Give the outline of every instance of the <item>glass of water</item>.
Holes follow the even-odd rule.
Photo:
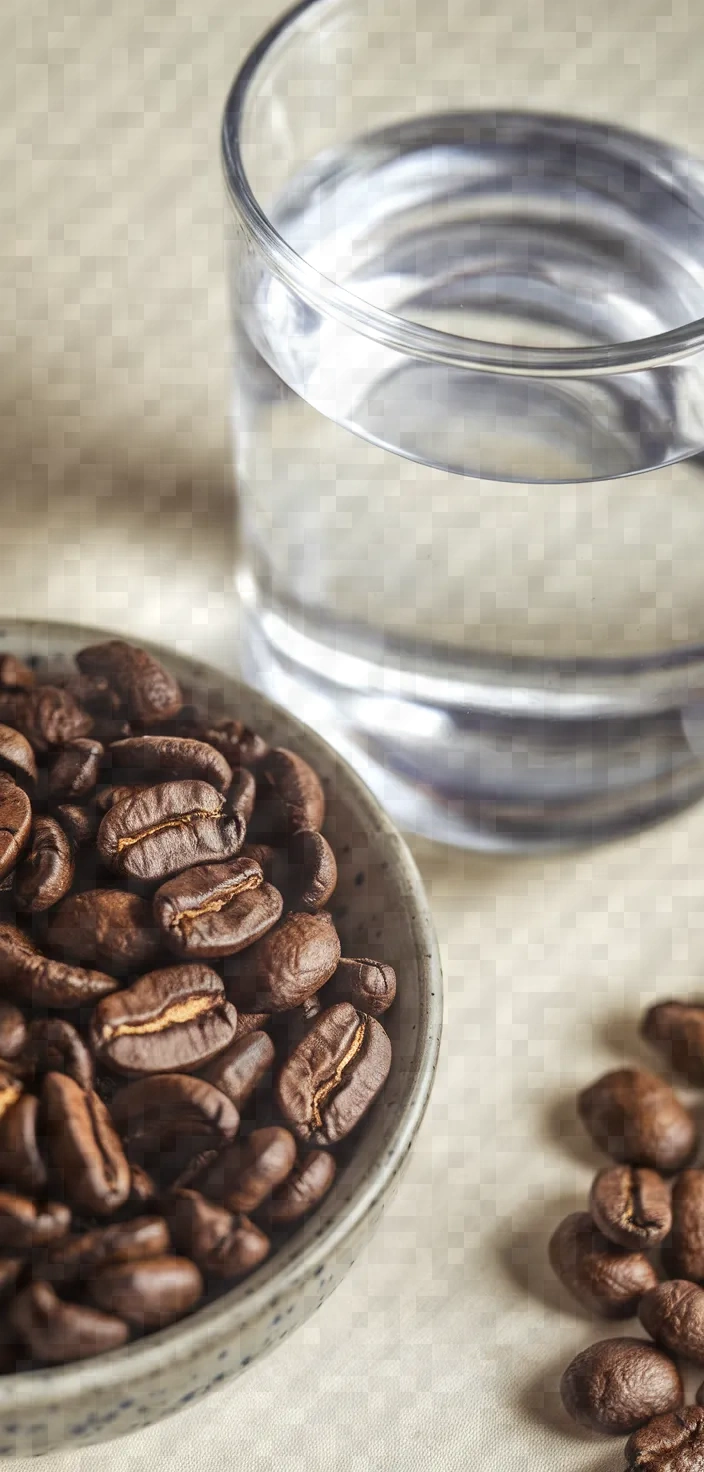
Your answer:
[[[704,795],[704,475],[697,459],[704,446],[704,115],[699,99],[704,34],[686,0],[668,0],[667,26],[657,24],[657,0],[546,0],[537,10],[526,0],[305,0],[273,27],[248,57],[230,93],[224,121],[233,335],[232,409],[240,519],[243,666],[247,677],[320,730],[353,762],[402,825],[436,838],[482,848],[529,848],[589,842],[653,821]]]

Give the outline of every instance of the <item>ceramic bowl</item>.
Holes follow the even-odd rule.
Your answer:
[[[396,967],[399,982],[397,1002],[384,1020],[393,1041],[393,1063],[386,1087],[361,1126],[333,1187],[316,1214],[251,1277],[174,1326],[91,1361],[0,1378],[0,1456],[20,1456],[83,1446],[131,1432],[189,1405],[236,1376],[303,1323],[327,1297],[348,1270],[393,1193],[422,1118],[432,1084],[441,1033],[441,975],[431,920],[420,877],[404,842],[360,779],[322,740],[286,712],[232,678],[181,656],[154,650],[199,704],[206,704],[212,715],[231,714],[244,719],[274,744],[290,746],[310,761],[323,778],[329,808],[325,828],[338,857],[339,882],[332,906],[345,954],[384,958]],[[0,626],[0,654],[11,651],[44,667],[66,666],[78,648],[108,636],[72,626],[10,621]]]

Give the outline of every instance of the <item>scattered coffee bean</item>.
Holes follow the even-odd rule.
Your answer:
[[[86,648],[75,657],[80,673],[104,678],[119,697],[123,711],[129,720],[137,720],[148,726],[175,716],[182,707],[183,701],[178,683],[150,653],[123,640],[116,639]]]
[[[202,1077],[217,1087],[233,1102],[239,1112],[263,1076],[272,1068],[276,1052],[270,1037],[264,1031],[253,1031],[233,1043],[202,1071]]]
[[[282,1067],[277,1084],[277,1100],[283,1116],[299,1139],[318,1146],[331,1145],[343,1138],[357,1125],[381,1090],[388,1074],[391,1061],[391,1046],[385,1030],[377,1020],[357,1011],[350,1004],[340,1003],[324,1011]]]
[[[44,1079],[41,1101],[41,1117],[46,1134],[51,1178],[58,1183],[62,1197],[78,1210],[100,1216],[109,1215],[125,1202],[129,1194],[131,1182],[130,1171],[120,1140],[107,1109],[96,1093],[83,1090],[68,1076],[50,1072]]]
[[[677,1072],[694,1084],[700,1085],[704,1084],[704,1006],[676,1001],[668,1001],[651,1007],[645,1016],[642,1026],[642,1034],[662,1055]]]
[[[116,974],[148,970],[159,954],[160,937],[149,902],[138,894],[117,890],[95,889],[67,896],[52,912],[47,929],[48,942],[62,957],[110,969]]]
[[[268,1255],[270,1248],[269,1239],[248,1217],[240,1213],[233,1214],[224,1207],[207,1200],[198,1191],[187,1189],[175,1189],[165,1198],[164,1209],[175,1246],[195,1262],[202,1272],[221,1278],[230,1279],[240,1277],[254,1270]]]
[[[63,1302],[48,1282],[34,1281],[17,1296],[9,1310],[10,1322],[31,1354],[40,1362],[45,1361],[50,1364],[61,1364],[83,1359],[121,1347],[127,1340],[129,1333],[127,1325],[115,1316],[106,1314],[84,1305]]]
[[[95,807],[67,803],[57,805],[54,810],[54,815],[75,848],[92,843],[96,838],[99,825],[99,817]]]
[[[60,747],[51,758],[48,777],[48,794],[51,801],[59,803],[74,803],[85,799],[96,787],[104,752],[103,744],[91,737],[78,737]]]
[[[704,1472],[704,1409],[698,1406],[687,1406],[675,1412],[657,1416],[631,1435],[625,1447],[626,1466],[627,1472]]]
[[[157,1186],[153,1179],[145,1169],[137,1163],[131,1162],[131,1186],[128,1204],[140,1203],[145,1204],[156,1201],[158,1194]]]
[[[260,867],[249,859],[237,858],[225,863],[207,864],[186,870],[160,887],[154,897],[154,915],[167,946],[183,957],[204,959],[226,957],[251,946],[275,925],[282,913],[283,900],[278,890],[265,883]]]
[[[234,857],[242,846],[245,830],[244,823],[236,816],[227,816],[222,795],[208,783],[196,780],[161,784],[115,803],[103,818],[98,834],[98,851],[105,864],[115,872],[143,881],[158,883],[197,864]]]
[[[576,1212],[564,1219],[554,1232],[549,1244],[549,1259],[554,1272],[573,1297],[593,1311],[610,1318],[632,1317],[637,1310],[640,1299],[658,1284],[657,1273],[643,1252],[630,1251],[611,1242],[598,1230],[588,1212]]]
[[[153,1329],[163,1327],[188,1313],[202,1295],[203,1281],[197,1265],[186,1258],[167,1255],[134,1262],[128,1261],[108,1266],[91,1275],[88,1281],[88,1291],[94,1303],[101,1309],[119,1317],[138,1329]]]
[[[596,1145],[616,1161],[671,1172],[678,1170],[691,1159],[697,1144],[696,1128],[692,1117],[665,1082],[651,1073],[639,1069],[623,1068],[606,1074],[579,1094],[578,1107],[580,1116]]]
[[[255,1130],[247,1139],[238,1139],[221,1151],[214,1162],[205,1168],[195,1181],[196,1188],[204,1195],[225,1205],[230,1211],[250,1213],[255,1210],[274,1188],[286,1179],[292,1170],[296,1157],[295,1141],[288,1130],[275,1126]]]
[[[41,1203],[12,1191],[0,1191],[0,1250],[28,1250],[65,1236],[69,1229],[71,1217],[69,1209],[63,1202],[49,1201]]]
[[[35,1196],[45,1191],[47,1186],[47,1170],[37,1139],[39,1100],[34,1094],[24,1093],[0,1116],[0,1180],[12,1185],[19,1193]]]
[[[245,1012],[238,1009],[237,1024],[235,1039],[237,1041],[255,1031],[264,1030],[268,1025],[271,1019],[269,1013],[263,1012]]]
[[[581,1426],[610,1435],[628,1434],[640,1428],[654,1416],[677,1410],[684,1403],[684,1392],[680,1375],[673,1361],[647,1341],[631,1338],[612,1338],[594,1343],[575,1357],[565,1371],[560,1382],[560,1393],[567,1413]]]
[[[47,910],[66,895],[73,881],[74,865],[72,844],[55,818],[38,816],[35,820],[29,847],[23,856],[16,871],[15,884],[15,898],[18,908],[25,913],[34,913]]]
[[[24,1056],[28,1063],[34,1076],[51,1072],[68,1074],[83,1090],[91,1091],[94,1083],[93,1061],[88,1048],[76,1028],[65,1019],[53,1017],[37,1019],[30,1024]]]
[[[670,1230],[672,1219],[670,1192],[662,1178],[654,1171],[628,1166],[617,1166],[600,1171],[591,1187],[589,1206],[593,1220],[608,1239],[630,1250],[649,1249],[662,1242]]]
[[[683,1172],[674,1183],[671,1202],[672,1216],[672,1229],[671,1236],[663,1251],[663,1257],[670,1277],[704,1284],[704,1170],[691,1169]]]
[[[27,1038],[27,1027],[23,1014],[19,1008],[8,1002],[0,1002],[0,1060],[11,1060],[17,1058],[24,1048]]]
[[[396,995],[396,975],[392,966],[368,958],[358,959],[341,958],[337,970],[325,988],[324,997],[326,1005],[344,1001],[373,1016],[380,1016],[391,1007]]]
[[[276,927],[232,961],[227,960],[224,968],[228,989],[228,994],[239,1010],[276,1012],[296,1008],[329,980],[336,970],[340,956],[340,941],[331,917],[327,912],[312,914],[291,912]]]
[[[31,803],[27,793],[6,773],[0,771],[0,877],[10,873],[15,867],[22,851],[29,839],[32,819]]]
[[[95,1008],[90,1028],[91,1047],[96,1058],[119,1072],[137,1075],[189,1072],[202,1066],[223,1051],[235,1038],[236,1010],[226,999],[222,980],[216,972],[202,964],[183,964],[148,973],[129,987],[107,997]]]
[[[695,1284],[682,1280],[674,1280],[658,1284],[641,1301],[638,1310],[640,1320],[646,1330],[657,1343],[672,1353],[700,1364],[704,1364],[704,1289]]]
[[[287,1226],[298,1221],[316,1207],[331,1187],[336,1173],[335,1157],[327,1150],[313,1150],[298,1161],[285,1181],[274,1190],[261,1208],[261,1216],[269,1227]]]
[[[20,787],[24,787],[28,792],[33,793],[36,785],[38,775],[36,759],[33,749],[27,738],[18,731],[8,726],[0,724],[0,770],[8,774]]]
[[[41,953],[36,945],[15,925],[0,923],[0,984],[9,995],[19,1002],[29,1006],[66,1009],[92,1003],[118,988],[118,982],[112,977],[99,971],[87,970],[55,960]]]
[[[120,770],[129,774],[127,780],[142,784],[160,784],[191,779],[207,782],[223,795],[229,790],[233,777],[232,769],[222,754],[210,745],[201,741],[173,736],[149,735],[129,738],[111,744],[109,751],[111,764],[118,782]]]

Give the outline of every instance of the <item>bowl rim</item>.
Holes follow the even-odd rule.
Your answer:
[[[356,1231],[382,1200],[407,1155],[425,1113],[437,1065],[443,1020],[443,985],[439,952],[429,905],[419,870],[404,839],[359,775],[323,738],[292,714],[241,679],[203,660],[139,637],[139,644],[167,664],[181,680],[205,680],[222,689],[228,701],[244,690],[247,699],[260,706],[265,719],[288,726],[293,736],[328,768],[334,783],[341,778],[365,826],[388,844],[388,863],[408,901],[408,925],[418,959],[421,990],[414,1078],[407,1101],[382,1154],[373,1161],[328,1225],[309,1241],[297,1233],[249,1277],[179,1322],[133,1343],[94,1358],[40,1370],[16,1372],[0,1378],[0,1413],[20,1410],[51,1395],[69,1398],[105,1388],[128,1377],[131,1382],[192,1358],[216,1334],[225,1330],[233,1337],[249,1320],[259,1317],[280,1296],[308,1280]],[[77,645],[119,637],[134,641],[131,634],[58,621],[0,618],[0,643],[8,631],[18,641]]]

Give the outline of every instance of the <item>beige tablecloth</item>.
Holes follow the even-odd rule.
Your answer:
[[[196,1408],[109,1448],[114,1472],[175,1467],[207,1471],[383,1472],[619,1472],[620,1445],[575,1438],[559,1409],[555,1388],[560,1365],[599,1333],[545,1277],[545,1245],[552,1224],[583,1200],[595,1161],[574,1120],[574,1091],[602,1067],[641,1056],[634,1024],[649,999],[696,989],[704,972],[704,808],[643,836],[585,855],[531,861],[483,860],[416,845],[434,910],[445,963],[448,1019],[437,1086],[407,1177],[379,1232],[338,1291],[305,1328],[239,1381]],[[0,203],[2,254],[0,612],[83,620],[161,639],[230,667],[235,659],[231,513],[225,418],[226,323],[217,124],[228,77],[276,5],[240,0],[7,1],[0,16]],[[604,86],[625,87],[642,45],[677,46],[686,69],[702,46],[692,0],[692,48],[683,43],[686,4],[641,0],[618,11],[634,29],[603,44]],[[104,1448],[48,1459],[49,1472],[90,1472],[106,1465]],[[691,122],[701,128],[701,99],[693,94]]]

